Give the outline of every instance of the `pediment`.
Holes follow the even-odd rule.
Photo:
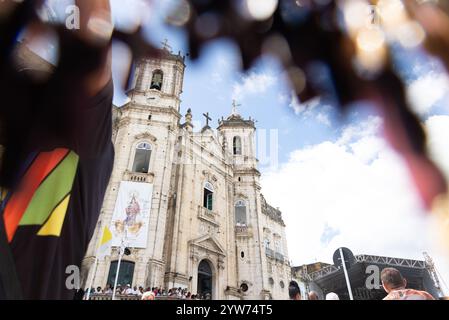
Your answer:
[[[215,133],[214,133],[210,130],[206,130],[205,132],[197,134],[194,137],[194,141],[204,149],[212,154],[215,154],[215,156],[222,157],[223,151],[223,147],[219,140],[218,139]]]
[[[243,199],[247,200],[248,199],[247,195],[239,192],[235,193],[235,199]]]
[[[210,140],[208,142],[208,146],[212,151],[213,149],[216,153],[220,154],[222,150],[222,146],[219,141],[215,135],[216,134],[212,135]]]
[[[157,140],[157,138],[151,134],[147,132],[146,132],[139,134],[134,137],[136,141],[137,140],[149,140],[153,142],[156,142]]]
[[[191,244],[195,246],[214,253],[219,255],[226,256],[225,251],[221,244],[220,244],[216,238],[210,235],[206,235],[206,236],[201,237],[191,241]]]

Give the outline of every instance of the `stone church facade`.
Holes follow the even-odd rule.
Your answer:
[[[93,287],[113,284],[113,277],[117,268],[118,248],[114,247],[111,255],[103,259],[93,268],[96,252],[104,226],[110,226],[117,199],[120,182],[127,181],[153,185],[147,243],[145,248],[130,248],[130,255],[123,255],[120,280],[135,286],[171,288],[182,287],[193,293],[210,293],[212,299],[288,299],[288,284],[291,278],[285,233],[285,227],[280,211],[269,205],[261,193],[260,176],[255,151],[255,122],[251,119],[244,119],[235,110],[229,117],[220,119],[217,130],[210,128],[208,116],[204,128],[193,128],[191,109],[182,117],[180,110],[185,64],[184,57],[163,49],[160,58],[142,60],[136,66],[133,87],[128,92],[129,102],[122,107],[114,109],[114,129],[113,140],[116,152],[114,168],[98,224],[83,263],[82,277],[85,284],[93,276]]]

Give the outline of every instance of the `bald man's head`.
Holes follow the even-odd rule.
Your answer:
[[[310,291],[308,295],[308,300],[319,300],[319,298],[318,294],[314,291]]]

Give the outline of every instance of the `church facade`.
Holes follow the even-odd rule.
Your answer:
[[[160,58],[144,59],[136,65],[133,88],[128,92],[129,102],[122,107],[114,109],[114,126],[113,141],[116,151],[114,167],[97,227],[83,263],[82,277],[85,285],[92,276],[94,287],[114,284],[120,244],[129,248],[129,255],[123,255],[117,282],[123,285],[170,288],[182,287],[195,294],[209,294],[212,299],[287,299],[291,273],[288,257],[284,223],[280,211],[270,206],[262,195],[255,149],[255,121],[240,116],[235,109],[229,117],[221,119],[215,131],[210,126],[208,113],[204,128],[194,128],[191,109],[182,117],[180,110],[185,64],[184,57],[163,49]],[[115,237],[112,253],[94,264],[96,251],[106,225]]]

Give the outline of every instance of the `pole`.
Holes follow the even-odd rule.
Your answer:
[[[116,273],[113,290],[112,300],[115,300],[116,291],[120,266],[123,253],[123,243],[120,247],[119,257],[117,266]]]
[[[93,267],[93,270],[91,278],[89,282],[88,290],[86,300],[89,300],[90,298],[91,290],[93,283],[96,271],[96,270],[98,263],[98,258],[96,255]]]
[[[345,261],[342,248],[339,248],[340,255],[344,272],[345,277],[348,291],[349,292],[350,300],[354,300],[350,283]]]
[[[127,231],[125,226],[124,234],[122,238],[121,245],[119,251],[119,257],[117,265],[116,273],[113,290],[112,300],[115,300],[116,292],[116,290],[118,279],[122,257],[124,253],[125,245],[125,241],[127,238]]]

